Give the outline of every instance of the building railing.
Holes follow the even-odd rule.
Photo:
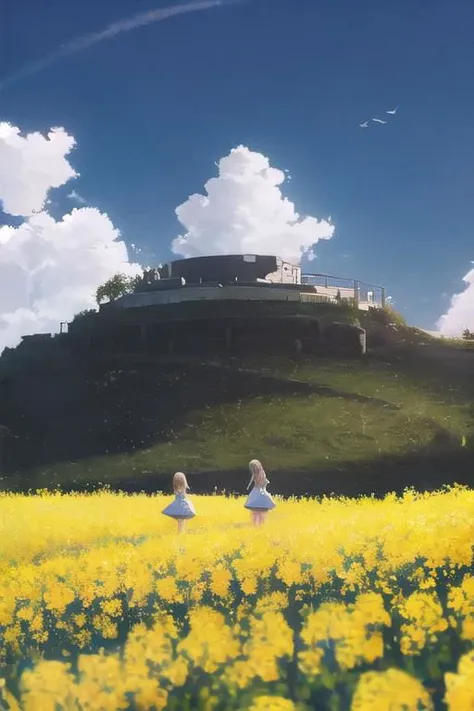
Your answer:
[[[324,295],[334,298],[338,300],[345,299],[353,300],[361,309],[365,310],[371,307],[378,308],[383,308],[386,304],[386,297],[385,288],[381,286],[369,284],[359,280],[352,279],[324,274],[302,274],[302,284],[307,285],[314,286],[318,294]]]

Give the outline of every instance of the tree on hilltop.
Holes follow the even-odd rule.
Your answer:
[[[96,300],[98,304],[100,304],[105,301],[113,301],[126,294],[133,293],[137,285],[142,279],[142,275],[131,276],[121,273],[117,273],[100,286],[98,288],[96,292]]]

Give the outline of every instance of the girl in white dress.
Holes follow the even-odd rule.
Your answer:
[[[264,468],[259,460],[254,459],[249,464],[249,468],[251,476],[247,489],[254,485],[244,506],[252,512],[252,523],[257,526],[261,525],[265,522],[268,511],[276,507],[276,505],[271,496],[267,491],[266,488],[269,483]]]
[[[165,508],[162,513],[176,520],[178,524],[178,533],[185,532],[186,520],[193,518],[196,514],[193,504],[187,497],[187,491],[189,488],[185,474],[181,472],[176,472],[173,478],[173,489],[175,496],[174,501]]]

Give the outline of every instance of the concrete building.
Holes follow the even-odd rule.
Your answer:
[[[268,301],[316,303],[346,301],[362,310],[385,305],[385,293],[382,287],[363,289],[357,280],[341,279],[324,275],[302,275],[301,268],[274,256],[260,255],[219,255],[178,260],[146,273],[143,283],[139,285],[135,293],[126,295],[113,302],[113,308],[147,307],[195,301]],[[375,298],[375,291],[379,289],[379,298]]]
[[[176,355],[204,351],[235,353],[246,350],[296,351],[330,350],[331,344],[357,352],[365,352],[365,331],[353,324],[353,308],[368,308],[377,303],[369,296],[370,290],[353,280],[341,280],[325,275],[302,275],[301,268],[272,255],[219,255],[177,260],[146,272],[132,293],[100,306],[98,313],[74,320],[69,325],[67,338],[70,343],[94,352],[139,353]],[[385,293],[381,289],[378,305],[383,306]]]

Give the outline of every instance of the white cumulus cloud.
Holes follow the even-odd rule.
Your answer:
[[[120,238],[120,234],[107,215],[94,208],[74,209],[57,222],[46,210],[50,190],[63,185],[77,175],[67,158],[76,141],[62,129],[52,129],[46,138],[38,132],[23,136],[17,127],[0,123],[0,200],[4,213],[24,217],[23,223],[16,227],[5,225],[0,228],[0,354],[5,346],[15,346],[23,335],[39,332],[57,332],[60,321],[70,320],[77,312],[95,305],[94,297],[97,286],[117,272],[136,274],[141,270],[137,264],[130,263],[125,243]]]
[[[60,322],[71,320],[78,311],[95,306],[95,290],[114,273],[138,274],[142,267],[130,260],[125,243],[107,215],[92,207],[77,207],[57,221],[48,211],[52,203],[50,189],[61,187],[78,175],[68,160],[76,141],[61,128],[51,129],[48,134],[34,133],[23,135],[18,128],[6,123],[0,123],[0,203],[4,213],[24,218],[20,226],[0,225],[0,349],[18,344],[23,335],[40,332],[57,332]],[[332,238],[335,229],[330,221],[297,214],[293,203],[281,194],[286,172],[271,167],[268,157],[240,145],[217,163],[218,175],[205,184],[205,195],[193,195],[175,210],[185,232],[171,243],[174,253],[187,257],[212,254],[249,253],[274,254],[298,263],[303,256],[312,257],[317,242]],[[67,196],[80,204],[81,196],[72,189]]]
[[[73,189],[67,196],[70,199],[84,206],[87,202],[82,196]]]
[[[174,254],[190,257],[204,255],[254,253],[276,255],[298,264],[304,255],[312,257],[314,245],[333,236],[335,227],[328,221],[309,216],[302,217],[296,212],[294,204],[283,195],[281,188],[287,178],[285,172],[271,167],[268,157],[240,145],[217,163],[219,177],[211,178],[205,185],[205,195],[197,194],[192,195],[176,209],[176,215],[186,231],[171,242]]]
[[[49,190],[63,185],[77,174],[66,158],[75,145],[75,140],[61,128],[51,129],[46,137],[37,132],[22,136],[19,128],[1,121],[0,126],[0,204],[6,213],[16,216],[28,216],[41,210],[44,206]]]
[[[474,267],[462,278],[466,285],[465,291],[452,296],[450,305],[447,311],[438,321],[437,326],[442,334],[446,336],[459,337],[465,329],[474,330]]]

